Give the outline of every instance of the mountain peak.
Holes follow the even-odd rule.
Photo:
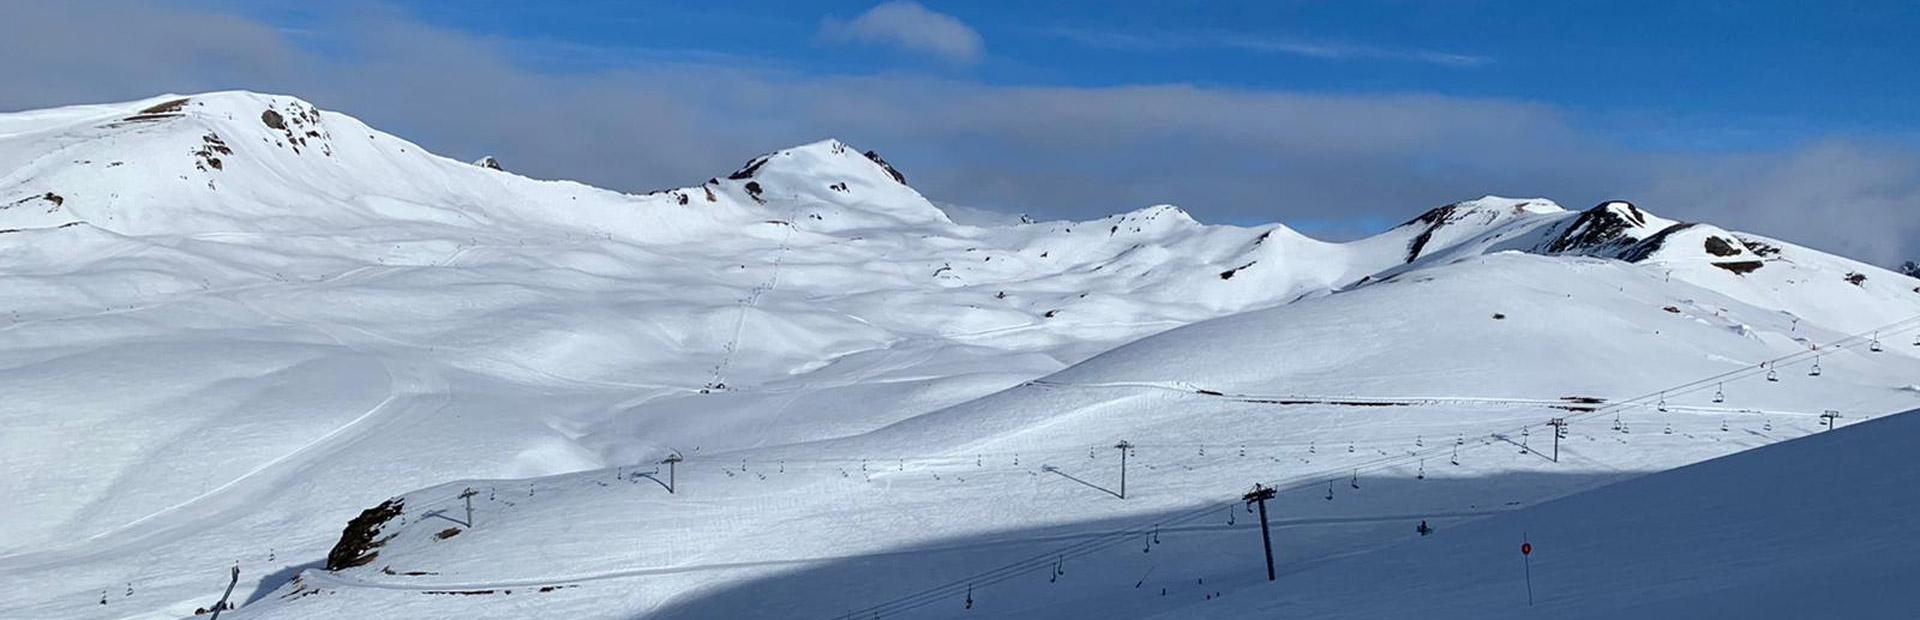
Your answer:
[[[905,222],[948,222],[946,215],[907,184],[904,175],[873,151],[862,151],[842,141],[830,138],[756,156],[725,178],[727,182],[738,184],[752,200],[762,203],[782,198],[854,207]]]
[[[810,173],[835,173],[889,179],[897,183],[906,184],[905,177],[874,150],[862,152],[840,140],[829,138],[756,156],[726,178],[733,180],[749,180],[760,175],[762,168],[771,164],[774,168],[803,169]]]

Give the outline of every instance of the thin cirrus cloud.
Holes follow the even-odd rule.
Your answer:
[[[1231,33],[1161,33],[1149,36],[1117,31],[1090,30],[1073,28],[1054,28],[1041,31],[1042,35],[1092,48],[1120,51],[1149,52],[1216,49],[1263,54],[1277,54],[1324,60],[1375,60],[1413,62],[1453,68],[1469,68],[1487,65],[1493,60],[1485,56],[1433,50],[1389,48],[1346,43]]]
[[[984,53],[984,42],[979,33],[954,16],[934,11],[910,0],[896,0],[878,5],[849,20],[830,17],[823,20],[819,33],[820,40],[837,43],[849,43],[888,47],[934,57],[958,65],[967,65],[977,62]]]

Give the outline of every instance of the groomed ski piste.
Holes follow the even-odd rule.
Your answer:
[[[1646,541],[1702,532],[1717,498],[1756,511],[1728,521],[1797,529],[1824,512],[1797,512],[1783,467],[1838,456],[1869,429],[1912,426],[1894,414],[1920,404],[1920,281],[1778,240],[1662,219],[1624,201],[1571,212],[1543,199],[1486,198],[1441,207],[1374,237],[1336,245],[1280,227],[1207,226],[1166,205],[1092,221],[956,225],[877,155],[831,140],[771,153],[701,185],[635,196],[461,163],[290,97],[228,92],[0,115],[0,361],[3,491],[15,502],[0,520],[0,617],[177,619],[214,605],[238,564],[235,618],[440,617],[1221,617],[1254,613],[1431,617],[1391,598],[1426,565],[1437,585],[1519,566],[1511,524],[1537,526],[1536,611],[1689,615],[1706,608],[1722,566],[1682,585],[1616,577],[1639,561],[1675,571],[1673,555],[1590,554],[1576,566],[1565,552],[1626,547],[1635,487],[1681,516]],[[1506,574],[1419,593],[1456,616],[1529,613]],[[1268,507],[1281,581],[1267,583],[1256,518],[1238,498],[1257,482],[1280,490]],[[1884,486],[1871,472],[1819,489],[1833,506]],[[357,526],[370,544],[336,550],[349,521],[382,504]],[[1748,473],[1782,495],[1728,490]],[[1870,617],[1894,597],[1831,610]],[[1799,615],[1786,605],[1727,608]],[[1605,527],[1554,516],[1592,513]]]

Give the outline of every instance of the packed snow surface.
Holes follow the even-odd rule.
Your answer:
[[[516,176],[489,159],[463,164],[291,97],[225,92],[0,115],[0,427],[0,492],[11,499],[0,523],[1,617],[180,618],[217,601],[234,564],[242,569],[233,617],[760,617],[1209,615],[1318,607],[1368,590],[1267,595],[1251,513],[1232,501],[1257,481],[1282,489],[1270,507],[1286,580],[1319,583],[1404,561],[1411,525],[1426,518],[1442,532],[1419,549],[1450,549],[1565,496],[1820,431],[1830,410],[1842,427],[1920,405],[1920,281],[1781,241],[1661,218],[1624,201],[1572,212],[1543,199],[1486,198],[1442,206],[1371,238],[1328,244],[1283,227],[1205,226],[1169,204],[1085,222],[955,223],[881,156],[831,139],[763,155],[701,184],[639,195]],[[374,542],[337,571],[323,570],[350,520],[386,501],[358,530]],[[1673,475],[1649,494],[1712,481]],[[1119,483],[1120,440],[1130,442],[1124,500]],[[1614,600],[1573,590],[1548,604]],[[1554,416],[1570,421],[1552,461]]]
[[[1557,618],[1911,618],[1920,605],[1920,593],[1909,586],[1920,567],[1920,539],[1911,534],[1911,515],[1920,510],[1920,470],[1910,466],[1913,446],[1920,442],[1920,415],[1903,414],[1681,468],[1508,513],[1422,538],[1409,535],[1399,544],[1293,571],[1276,583],[1249,582],[1229,595],[1192,604],[1163,617],[1464,618],[1550,617]],[[1523,542],[1532,553],[1519,554]]]

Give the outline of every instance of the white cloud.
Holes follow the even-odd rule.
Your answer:
[[[983,54],[984,46],[981,36],[977,32],[955,17],[928,9],[911,0],[895,0],[878,5],[849,21],[830,18],[823,21],[819,35],[823,40],[886,46],[929,55],[957,64],[972,64]]]
[[[1305,40],[1278,36],[1214,32],[1158,33],[1148,36],[1116,31],[1100,31],[1069,28],[1054,28],[1041,31],[1044,35],[1093,48],[1145,52],[1206,49],[1232,50],[1263,54],[1278,54],[1326,60],[1383,60],[1422,63],[1446,67],[1467,68],[1488,65],[1493,60],[1483,56],[1434,50],[1389,48],[1338,42]]]

